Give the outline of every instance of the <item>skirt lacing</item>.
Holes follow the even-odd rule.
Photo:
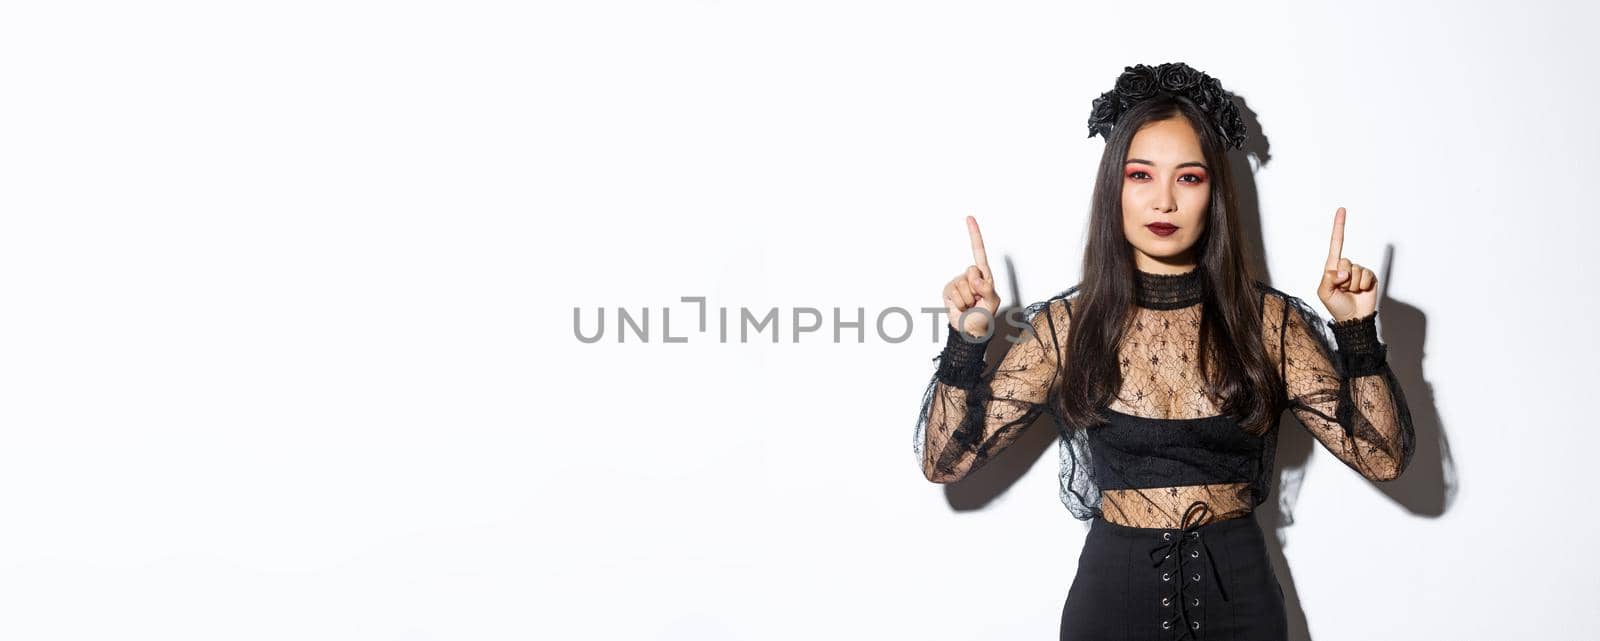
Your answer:
[[[1160,568],[1176,555],[1175,566],[1161,574],[1162,581],[1173,583],[1173,589],[1161,599],[1164,607],[1176,605],[1174,613],[1161,621],[1162,629],[1167,630],[1179,625],[1180,634],[1176,639],[1195,639],[1202,622],[1191,617],[1190,606],[1198,608],[1201,604],[1200,596],[1186,593],[1186,587],[1193,588],[1198,594],[1201,571],[1195,564],[1207,565],[1223,601],[1229,600],[1206,541],[1202,539],[1200,527],[1213,521],[1213,512],[1205,501],[1194,501],[1185,512],[1178,529],[1161,532],[1162,542],[1151,549],[1149,553],[1153,567]]]

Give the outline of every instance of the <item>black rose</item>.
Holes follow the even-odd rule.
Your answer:
[[[1197,85],[1200,80],[1199,72],[1184,63],[1165,63],[1155,72],[1156,83],[1160,90],[1171,93],[1179,93],[1187,90]]]
[[[1117,79],[1115,86],[1115,91],[1131,101],[1150,97],[1154,95],[1157,90],[1155,74],[1153,69],[1141,64],[1125,68],[1125,72]]]
[[[1220,108],[1224,98],[1224,93],[1217,81],[1208,77],[1198,83],[1185,94],[1205,113],[1213,113]]]
[[[1110,129],[1121,112],[1121,102],[1115,92],[1105,92],[1099,97],[1093,100],[1091,114],[1088,121],[1089,137],[1099,134],[1109,137]]]
[[[1247,129],[1235,103],[1227,101],[1217,116],[1217,121],[1224,134],[1228,146],[1236,149],[1242,148],[1247,138]]]

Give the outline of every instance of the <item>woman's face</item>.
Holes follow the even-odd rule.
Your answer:
[[[1136,268],[1151,273],[1183,273],[1194,267],[1195,261],[1191,249],[1204,232],[1210,200],[1210,177],[1197,135],[1187,120],[1180,115],[1167,119],[1148,123],[1134,135],[1123,170],[1122,203],[1124,233],[1133,248]],[[1155,233],[1175,227],[1167,236]]]

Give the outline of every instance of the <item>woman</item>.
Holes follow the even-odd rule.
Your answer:
[[[1285,603],[1253,511],[1269,495],[1278,418],[1287,408],[1337,457],[1369,480],[1393,480],[1407,468],[1415,445],[1409,412],[1375,329],[1377,285],[1373,272],[1341,256],[1345,210],[1337,210],[1318,294],[1334,321],[1326,322],[1304,302],[1251,278],[1225,149],[1243,147],[1244,125],[1218,81],[1181,63],[1128,67],[1113,90],[1094,101],[1089,130],[1107,139],[1094,192],[1081,283],[1026,308],[1027,330],[992,368],[983,361],[1000,305],[976,220],[967,218],[975,263],[943,287],[942,295],[952,321],[949,337],[923,401],[914,441],[924,473],[934,483],[954,483],[981,467],[1040,415],[1050,415],[1060,435],[1061,499],[1076,518],[1092,521],[1062,613],[1061,639],[1283,639],[1286,635]]]

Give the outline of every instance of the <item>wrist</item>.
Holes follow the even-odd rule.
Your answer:
[[[941,382],[963,389],[970,389],[975,386],[985,365],[985,356],[991,339],[978,340],[952,328],[947,334],[946,344],[940,356],[937,376]]]
[[[1342,320],[1335,320],[1327,323],[1342,351],[1347,348],[1353,351],[1370,351],[1376,348],[1378,343],[1375,318],[1376,310],[1364,316],[1349,317]]]
[[[1327,323],[1333,334],[1341,361],[1347,375],[1352,376],[1368,375],[1379,371],[1386,361],[1386,348],[1379,340],[1376,328],[1376,310],[1368,314]]]
[[[1361,320],[1375,317],[1376,312],[1375,308],[1373,311],[1369,312],[1365,315],[1354,315],[1341,318],[1336,315],[1331,316],[1333,319],[1330,324],[1353,324]]]

